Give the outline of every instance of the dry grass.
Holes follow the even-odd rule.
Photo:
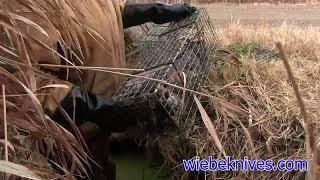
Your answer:
[[[208,3],[206,4],[213,3],[231,3],[240,4],[257,3],[262,3],[279,4],[296,4],[294,3],[301,4],[315,4],[319,3],[319,0],[198,0],[199,3]]]
[[[34,179],[50,179],[54,178],[65,179],[69,179],[76,175],[83,175],[89,172],[88,165],[89,159],[81,136],[74,135],[50,119],[45,113],[43,108],[40,103],[39,99],[46,95],[39,93],[40,89],[49,87],[43,87],[37,79],[53,81],[55,79],[47,74],[41,72],[32,59],[33,52],[28,51],[31,45],[42,48],[53,54],[57,54],[47,42],[45,38],[36,38],[36,36],[32,36],[23,30],[23,23],[30,25],[29,28],[35,28],[39,33],[47,38],[58,34],[65,40],[66,47],[77,47],[79,32],[71,27],[77,23],[81,24],[81,20],[75,20],[68,16],[61,16],[54,11],[54,7],[63,9],[68,6],[66,1],[49,1],[44,5],[44,1],[30,0],[25,1],[15,0],[11,1],[2,1],[0,4],[0,17],[1,41],[0,46],[1,50],[0,61],[0,81],[2,86],[2,90],[0,108],[0,125],[1,155],[4,161],[0,161],[0,171],[9,174],[1,174],[1,178],[10,179],[15,179],[19,176]],[[50,25],[50,33],[45,31],[36,23],[19,15],[17,10],[24,9],[34,13],[34,15],[40,17]],[[72,48],[76,51],[78,48]],[[62,21],[54,21],[58,19]]]
[[[182,2],[197,3],[203,3],[207,4],[214,3],[229,3],[240,4],[257,3],[261,3],[280,4],[318,4],[319,2],[319,0],[127,0],[130,2],[137,2],[142,3],[157,2],[174,3],[178,2],[178,3]]]
[[[211,76],[211,85],[208,92],[216,98],[206,110],[210,117],[215,128],[216,135],[221,143],[226,154],[235,159],[242,159],[246,157],[253,159],[306,159],[306,134],[304,130],[305,119],[298,104],[292,82],[288,78],[287,73],[282,61],[278,59],[268,63],[258,62],[250,54],[239,57],[240,63],[231,55],[224,56],[221,64],[213,69]],[[279,27],[272,27],[267,25],[243,26],[235,22],[222,29],[218,32],[224,47],[234,44],[251,42],[255,42],[277,51],[275,44],[278,40],[283,44],[286,53],[301,95],[305,104],[309,119],[311,130],[307,130],[315,142],[311,144],[316,146],[312,154],[317,157],[317,149],[319,138],[319,121],[320,111],[318,107],[320,98],[320,71],[319,67],[320,49],[320,29],[313,27],[302,28],[297,26],[284,24]],[[196,155],[206,159],[210,155],[218,159],[222,157],[221,148],[217,143],[217,138],[211,139],[212,128],[207,130],[200,120],[194,127],[188,139],[191,143],[190,147],[194,148],[195,154],[185,154],[186,147],[180,147],[172,140],[163,142],[162,146],[168,142],[173,144],[166,145],[165,149],[175,149],[176,159],[172,161],[172,155],[167,160],[176,172],[182,172],[179,175],[175,174],[177,179],[182,176],[187,177],[183,170],[177,171],[182,167],[176,162],[181,162],[183,158],[191,158]],[[281,178],[290,179],[304,179],[305,173],[299,172],[278,172],[256,172],[252,173],[232,172],[226,172],[210,173],[209,178],[228,178],[240,176],[255,179],[277,179]]]
[[[188,137],[180,137],[173,131],[160,139],[161,151],[166,159],[167,165],[173,167],[176,178],[187,177],[181,169],[181,159],[192,158],[195,154],[205,158],[212,154],[217,158],[222,157],[221,150],[234,158],[242,158],[247,155],[251,158],[273,159],[290,158],[304,158],[306,153],[303,120],[291,83],[286,77],[286,72],[281,61],[277,61],[269,63],[258,63],[249,56],[240,57],[240,62],[234,63],[234,58],[226,56],[219,70],[223,76],[217,76],[218,69],[213,69],[211,79],[211,85],[208,91],[214,97],[207,111],[212,120],[212,124],[215,129],[215,142],[210,136],[202,121],[197,122],[190,132]],[[15,23],[16,19],[5,11],[1,11],[1,16],[9,18],[11,22],[1,21],[1,28],[14,34],[14,38],[19,42],[19,49],[11,50],[2,45],[0,48],[13,56],[19,55],[21,61],[24,65],[11,63],[13,62],[1,56],[0,77],[0,83],[6,85],[2,89],[6,99],[1,94],[0,113],[0,131],[1,155],[10,162],[0,160],[0,171],[34,179],[66,178],[70,179],[74,174],[83,174],[87,172],[86,164],[89,161],[80,137],[76,137],[54,122],[45,114],[37,98],[44,95],[36,93],[35,82],[35,76],[44,76],[29,61],[24,42],[33,39],[15,30]],[[318,129],[319,110],[317,106],[320,99],[319,79],[320,35],[319,29],[310,27],[305,29],[289,26],[285,24],[278,28],[272,28],[267,25],[263,25],[255,27],[245,27],[236,23],[232,23],[227,27],[218,31],[224,46],[241,42],[249,42],[253,41],[268,47],[275,49],[274,41],[280,41],[284,46],[292,67],[309,115],[311,123],[315,129]],[[268,173],[242,174],[249,177],[277,178],[282,177],[302,177],[303,174],[274,172]],[[224,173],[210,174],[210,177],[226,177],[238,176],[237,171]],[[50,166],[54,164],[58,165],[63,173],[58,173]],[[22,76],[16,76],[11,72],[12,68],[21,72]],[[72,40],[77,35],[71,29],[68,34]],[[29,1],[35,6],[35,1]],[[316,133],[312,137],[319,137]],[[44,45],[38,42],[39,47]],[[317,143],[319,138],[314,138]],[[49,158],[53,163],[48,163]]]

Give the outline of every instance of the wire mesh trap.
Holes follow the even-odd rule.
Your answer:
[[[142,113],[152,112],[157,115],[157,112],[162,110],[177,123],[181,125],[181,120],[190,120],[194,119],[196,110],[193,101],[193,93],[184,90],[184,86],[188,89],[195,91],[201,91],[206,84],[211,64],[215,57],[215,53],[219,43],[216,33],[207,13],[204,9],[198,9],[193,15],[181,21],[168,24],[155,26],[147,35],[143,40],[143,44],[138,57],[139,62],[137,68],[146,70],[144,72],[134,74],[135,77],[131,77],[126,80],[114,97],[115,102],[120,105],[129,107],[137,110],[137,114]]]

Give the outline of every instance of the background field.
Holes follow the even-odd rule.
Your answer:
[[[223,103],[213,102],[213,106],[207,110],[225,151],[233,157],[240,158],[247,156],[260,159],[271,159],[275,160],[292,158],[297,159],[307,157],[305,132],[303,118],[296,100],[291,83],[288,79],[286,72],[277,50],[275,43],[280,42],[284,45],[286,54],[292,67],[308,111],[311,124],[316,130],[310,133],[313,139],[318,139],[319,135],[317,128],[319,127],[318,119],[320,112],[316,105],[319,100],[320,90],[318,86],[319,82],[319,72],[320,26],[319,6],[316,1],[198,1],[204,3],[199,5],[206,8],[217,30],[223,49],[230,51],[238,57],[238,63],[233,62],[233,58],[226,56],[223,68],[213,69],[212,82],[210,90],[213,96],[221,98]],[[275,172],[244,174],[235,172],[227,172],[225,173],[213,173],[208,175],[209,179],[238,177],[240,179],[305,179],[305,173]],[[202,158],[212,155],[219,159],[219,151],[216,144],[211,140],[208,130],[204,128],[197,132],[189,139],[193,146]],[[177,167],[182,159],[186,157],[182,152],[184,148],[172,141],[164,139],[159,148],[172,152],[163,155],[170,167]],[[172,174],[177,180],[184,176],[186,180],[188,176],[183,170],[175,168]],[[237,112],[237,108],[244,109],[250,115],[242,117],[241,113]],[[178,156],[173,162],[171,154]],[[266,57],[271,57],[270,63]],[[220,3],[205,4],[212,2]],[[226,101],[232,103],[227,105]]]
[[[126,1],[133,2],[147,3],[150,2],[165,2],[169,3],[176,2],[186,2],[191,3],[189,2],[200,3],[204,3],[208,4],[213,3],[232,3],[239,4],[246,3],[244,4],[253,3],[261,3],[280,4],[314,4],[319,3],[319,0],[128,0]]]
[[[301,113],[292,88],[292,84],[288,79],[274,42],[281,42],[289,59],[306,105],[314,131],[309,132],[316,141],[319,136],[319,123],[320,111],[318,107],[320,99],[320,65],[320,29],[320,18],[319,7],[316,1],[217,1],[199,0],[200,6],[206,8],[215,26],[222,45],[221,49],[230,53],[223,56],[221,66],[212,68],[211,84],[206,93],[210,94],[220,101],[212,100],[212,104],[207,110],[218,137],[226,153],[234,158],[242,158],[246,155],[253,159],[271,159],[306,158],[306,141],[304,125],[304,118]],[[42,125],[42,116],[34,115],[41,106],[32,106],[27,111],[30,115],[28,120],[19,117],[25,114],[22,110],[16,113],[8,108],[7,115],[3,110],[1,102],[0,118],[1,132],[0,140],[3,140],[5,118],[1,117],[7,117],[9,132],[9,141],[1,144],[8,148],[8,142],[13,142],[9,155],[13,157],[10,161],[16,163],[14,166],[3,159],[0,164],[1,168],[5,169],[12,174],[36,177],[40,176],[46,179],[63,176],[52,169],[48,162],[48,156],[44,153],[39,153],[39,147],[43,148],[42,142],[51,142],[58,146],[53,150],[59,158],[75,160],[77,168],[84,168],[83,163],[79,158],[87,157],[80,141],[48,120],[51,126]],[[185,137],[177,133],[175,129],[163,136],[159,136],[156,142],[165,161],[164,167],[168,168],[173,179],[187,179],[188,175],[181,168],[182,159],[192,158],[185,154],[185,150],[192,146],[203,159],[213,154],[216,159],[221,158],[218,147],[201,121],[192,134],[184,143],[178,137]],[[246,179],[281,179],[304,178],[305,173],[294,173],[278,172],[243,174],[236,172],[210,173],[207,179],[239,177]],[[64,177],[69,180],[75,171],[73,166],[69,168],[67,163],[56,160],[67,168]],[[14,94],[20,85],[2,81],[6,86],[9,94]],[[13,106],[25,103],[26,96],[13,96],[15,101],[8,105]],[[30,101],[37,98],[29,84],[25,83]],[[12,77],[19,79],[14,74],[4,73],[0,78]],[[317,152],[319,148],[315,147],[314,157],[320,157]],[[24,71],[28,78],[34,76],[28,71]],[[150,0],[137,0],[141,2],[153,2]],[[263,3],[258,5],[248,4],[246,3]],[[38,143],[31,147],[33,141]],[[2,24],[0,28],[7,28]],[[218,2],[214,4],[205,3]],[[284,5],[280,3],[289,3]]]
[[[255,25],[264,24],[270,24],[274,26],[279,26],[285,21],[288,23],[293,23],[302,27],[311,25],[316,26],[320,26],[320,15],[319,10],[320,6],[316,5],[295,5],[291,4],[283,5],[272,5],[262,4],[258,5],[246,4],[239,5],[231,4],[209,4],[207,5],[201,5],[201,7],[205,7],[213,21],[217,25],[224,25],[230,23],[231,18],[234,21],[240,20],[240,24],[247,25],[257,24]]]

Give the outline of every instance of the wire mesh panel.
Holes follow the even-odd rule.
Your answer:
[[[206,85],[210,66],[214,59],[215,51],[219,43],[217,36],[206,11],[203,9],[198,9],[193,15],[181,21],[163,25],[159,25],[152,29],[144,39],[141,51],[139,55],[139,61],[137,68],[146,70],[144,72],[135,74],[135,76],[128,78],[114,97],[116,103],[123,106],[129,106],[146,110],[146,108],[163,108],[168,115],[181,125],[180,120],[188,120],[192,119],[196,111],[193,101],[193,94],[189,91],[185,91],[183,87],[193,91],[201,91],[202,87]]]

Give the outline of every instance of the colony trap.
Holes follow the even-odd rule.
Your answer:
[[[125,81],[114,97],[115,103],[121,106],[126,106],[137,111],[137,116],[143,116],[149,113],[154,114],[153,118],[164,118],[159,116],[164,114],[174,120],[176,124],[183,127],[187,124],[186,121],[191,121],[195,119],[197,109],[194,100],[192,91],[202,92],[208,81],[208,76],[212,62],[215,58],[216,51],[219,43],[216,33],[207,13],[204,9],[198,9],[193,15],[181,21],[153,27],[144,38],[139,52],[137,69],[144,69],[145,71],[134,74]],[[189,90],[185,91],[184,87]]]

